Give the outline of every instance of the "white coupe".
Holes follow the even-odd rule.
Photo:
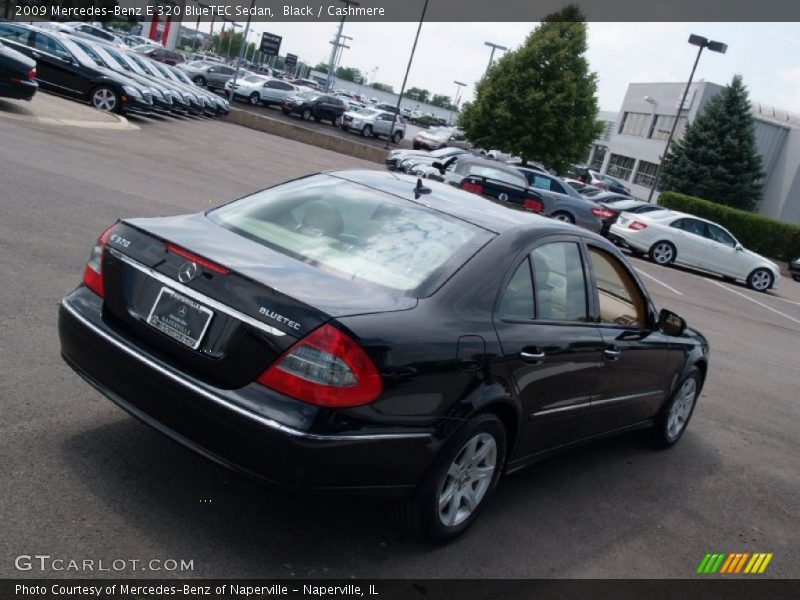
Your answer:
[[[635,253],[648,254],[652,261],[661,265],[667,265],[674,262],[716,273],[728,279],[743,281],[752,289],[763,291],[776,287],[780,278],[780,269],[776,264],[761,256],[744,248],[726,229],[712,222],[688,214],[667,210],[640,214],[623,212],[610,228],[610,236],[625,243]]]

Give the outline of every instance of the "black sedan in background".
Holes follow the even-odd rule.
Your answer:
[[[88,101],[94,108],[108,112],[149,114],[152,109],[152,99],[150,90],[141,86],[127,77],[101,67],[67,36],[61,33],[47,32],[37,28],[14,23],[0,22],[0,40],[8,46],[35,60],[37,64],[37,80],[42,89],[74,98],[78,98]]]
[[[656,446],[671,447],[685,431],[706,376],[709,345],[674,312],[657,312],[641,281],[617,248],[598,235],[448,186],[384,171],[354,170],[312,175],[270,188],[208,212],[181,216],[125,219],[112,225],[98,238],[83,272],[83,283],[60,302],[59,331],[63,359],[86,381],[132,415],[205,456],[261,480],[297,491],[392,495],[403,499],[401,521],[410,532],[441,542],[464,532],[478,518],[502,475],[521,468],[553,452],[624,430],[647,429]]]
[[[789,272],[792,277],[795,281],[800,281],[800,257],[793,259],[789,264]]]
[[[338,98],[313,91],[306,91],[285,98],[282,104],[282,111],[286,114],[295,114],[300,116],[305,120],[309,120],[313,118],[318,122],[322,120],[329,120],[335,127],[339,123],[346,109],[343,101]]]
[[[601,218],[602,224],[601,235],[608,236],[611,225],[615,223],[622,212],[628,212],[638,214],[642,214],[650,212],[666,210],[665,207],[642,201],[627,198],[622,200],[615,200],[608,202],[598,201],[606,210],[606,216]]]
[[[0,41],[0,97],[29,100],[33,97],[38,88],[38,84],[35,80],[36,74],[36,62],[17,51],[4,45]]]

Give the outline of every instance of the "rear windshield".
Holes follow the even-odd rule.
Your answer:
[[[315,175],[262,191],[210,212],[208,216],[216,223],[264,245],[346,279],[364,281],[412,295],[423,296],[434,291],[433,283],[444,281],[488,240],[484,230],[444,214],[382,192],[328,175]]]

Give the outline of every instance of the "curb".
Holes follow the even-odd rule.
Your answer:
[[[380,164],[384,164],[385,154],[384,150],[314,130],[298,125],[260,115],[236,108],[231,108],[226,120],[234,124],[282,137]]]

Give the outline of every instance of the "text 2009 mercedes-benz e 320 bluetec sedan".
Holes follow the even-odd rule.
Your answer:
[[[61,303],[59,325],[63,357],[81,376],[125,410],[182,443],[233,468],[292,490],[380,493],[402,496],[401,521],[413,532],[434,540],[446,540],[464,531],[477,518],[499,478],[557,449],[619,431],[649,427],[657,445],[670,446],[681,436],[691,416],[707,371],[708,347],[704,338],[667,310],[658,314],[640,281],[615,247],[593,233],[434,182],[427,188],[409,176],[374,171],[343,171],[309,176],[262,191],[205,214],[121,220],[102,234],[91,254],[80,286]]]

